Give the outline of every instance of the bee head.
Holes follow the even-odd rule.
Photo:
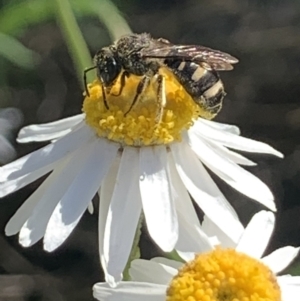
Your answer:
[[[118,60],[117,56],[116,56],[114,50],[108,47],[105,47],[98,51],[94,58],[94,62],[96,66],[97,70],[97,73],[98,77],[104,85],[105,86],[110,86],[116,79],[120,73],[122,68],[122,66]]]

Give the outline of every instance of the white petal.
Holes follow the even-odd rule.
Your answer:
[[[248,166],[253,166],[257,165],[256,163],[241,155],[235,152],[230,150],[222,145],[212,141],[212,140],[205,139],[205,141],[209,147],[213,149],[220,157],[225,157],[233,162],[237,164]]]
[[[77,128],[77,126],[75,126],[75,127],[69,130],[62,131],[57,133],[52,136],[54,137],[49,136],[51,135],[48,136],[49,140],[48,139],[45,141],[50,141],[52,143],[56,142],[59,139],[65,136],[74,130],[78,129]]]
[[[182,251],[179,250],[181,249],[175,249],[179,257],[186,262],[192,261],[195,257],[196,252]]]
[[[88,208],[87,208],[89,213],[92,215],[94,212],[94,206],[92,201],[88,204]]]
[[[174,260],[163,257],[153,257],[155,258],[151,258],[150,261],[153,262],[159,263],[173,268],[174,269],[178,271],[184,264],[185,263]]]
[[[201,123],[195,123],[196,126],[194,126],[188,131],[194,133],[209,140],[213,140],[225,146],[235,149],[247,152],[262,153],[268,154],[272,154],[281,158],[284,156],[279,152],[267,144],[262,142],[253,140],[233,134],[227,131],[217,130],[206,124],[201,121]]]
[[[220,228],[210,219],[205,215],[204,214],[204,218],[201,227],[202,225],[202,229],[210,238],[211,243],[212,239],[218,246],[219,244],[224,248],[235,248],[237,244],[229,237],[223,232],[221,228]]]
[[[238,165],[229,160],[225,157],[221,157],[200,138],[190,132],[189,137],[189,143],[191,147],[196,154],[203,163],[223,180],[228,184],[237,190],[249,197],[261,203],[266,206],[271,210],[275,211],[276,209],[273,196],[270,190],[267,185],[262,182],[261,180],[242,168]]]
[[[58,131],[52,134],[45,134],[47,135],[39,134],[33,135],[27,138],[18,138],[17,141],[19,143],[39,142],[48,141],[55,142],[57,139],[62,137],[66,135],[72,131],[72,128],[69,128],[71,129],[60,131]]]
[[[186,143],[182,141],[183,142],[171,144],[171,149],[178,172],[183,182],[199,207],[203,210],[205,214],[217,224],[228,235],[235,241],[239,239],[242,232],[243,228],[234,210],[225,198],[195,155]]]
[[[53,163],[36,170],[33,172],[11,180],[7,180],[3,182],[0,182],[0,197],[6,196],[7,195],[22,188],[38,179],[54,169],[59,162],[55,162]]]
[[[37,204],[52,181],[50,177],[50,175],[40,186],[38,189],[33,192],[33,193],[21,206],[11,218],[8,222],[5,228],[5,234],[8,236],[14,235],[19,232],[22,226],[30,216],[33,210]]]
[[[88,158],[80,171],[76,176],[74,180],[67,190],[65,194],[59,202],[54,211],[49,221],[44,239],[44,249],[48,251],[52,251],[62,244],[76,226],[91,200],[94,196],[99,188],[102,180],[108,171],[111,164],[115,158],[119,147],[117,143],[109,143],[104,139],[97,138],[90,145],[88,153]]]
[[[287,274],[286,275],[278,276],[277,275],[277,279],[281,284],[290,285],[296,285],[296,286],[300,285],[300,276],[294,276]]]
[[[37,125],[33,125],[27,126],[21,129],[18,135],[17,141],[20,143],[24,143],[36,141],[45,141],[55,139],[63,135],[62,133],[66,134],[72,130],[72,127],[76,125],[82,121],[84,117],[84,114],[80,114],[71,117],[48,123]]]
[[[190,198],[187,191],[178,174],[172,155],[169,152],[168,156],[169,176],[171,181],[174,192],[173,194],[175,199],[176,211],[177,211],[179,226],[179,237],[175,247],[177,251],[188,252],[204,252],[212,249],[212,247],[207,236],[201,229],[200,223]]]
[[[281,290],[281,293],[282,301],[298,301],[300,293],[300,276],[297,276],[286,275],[282,276],[276,277]]]
[[[168,285],[172,279],[178,272],[178,270],[166,265],[157,262],[140,259],[136,260],[132,260],[129,272],[132,281],[145,282],[160,284]]]
[[[28,247],[34,244],[44,236],[48,222],[58,202],[63,196],[83,165],[88,154],[87,149],[83,147],[82,149],[66,157],[55,169],[45,182],[47,182],[47,187],[44,192],[29,218],[23,226],[20,232],[19,239],[20,244],[26,247]]]
[[[261,211],[254,215],[249,223],[246,228],[236,248],[237,251],[245,253],[255,258],[259,259],[263,254],[268,244],[274,229],[275,223],[275,217],[273,213],[269,211]]]
[[[194,126],[198,129],[199,127],[199,131],[202,131],[202,124],[203,124],[218,131],[223,131],[231,133],[236,135],[240,135],[240,129],[237,127],[238,126],[221,123],[215,121],[198,118],[200,119],[196,120]]]
[[[106,221],[111,200],[116,180],[120,162],[121,156],[117,155],[108,172],[101,184],[101,188],[99,193],[100,197],[99,206],[98,225],[99,247],[99,252],[101,264],[105,275],[105,281],[109,283],[112,286],[115,282],[115,278],[108,274],[107,269],[107,263],[104,257],[104,236]]]
[[[85,125],[77,130],[70,133],[64,137],[56,141],[15,161],[0,168],[0,181],[3,182],[3,181],[16,179],[34,171],[47,166],[57,161],[62,158],[66,155],[72,152],[82,145],[83,145],[95,135],[90,128]]]
[[[93,297],[101,301],[165,301],[166,297],[166,289],[167,289],[166,285],[153,284],[149,283],[137,282],[127,281],[129,282],[121,282],[117,288],[110,288],[107,283],[98,283],[93,286]]]
[[[140,179],[139,183],[141,194],[146,223],[150,235],[153,239],[163,251],[168,252],[173,249],[178,238],[178,224],[174,201],[172,197],[170,186],[170,180],[167,173],[167,154],[165,146],[156,146],[154,147],[144,147],[140,148]]]
[[[262,257],[262,262],[265,264],[276,274],[280,272],[290,265],[288,264],[290,264],[297,256],[299,252],[299,246],[298,248],[290,246],[286,246],[276,250],[267,256],[266,255],[263,259]]]
[[[213,245],[210,241],[210,239],[202,229],[200,226],[193,225],[189,223],[186,219],[179,218],[179,238],[175,246],[175,248],[178,254],[183,260],[188,261],[193,259],[196,253],[209,251],[213,249]]]
[[[179,226],[179,237],[175,247],[177,250],[193,252],[204,252],[212,249],[212,245],[210,244],[209,237],[204,233],[199,225],[191,224],[187,219],[187,217],[183,217],[183,216],[179,214],[179,210],[178,212]]]
[[[139,219],[141,214],[142,206],[140,193],[138,185],[139,179],[139,153],[137,148],[129,147],[125,147],[123,152],[115,186],[106,222],[104,237],[104,257],[107,264],[107,271],[115,280],[117,282],[121,281],[123,271],[127,263],[132,246],[134,237],[137,229]],[[116,283],[112,283],[113,287]]]

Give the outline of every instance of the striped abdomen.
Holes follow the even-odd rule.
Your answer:
[[[217,72],[213,70],[208,70],[193,62],[177,60],[175,59],[166,59],[164,63],[173,73],[188,93],[199,106],[206,113],[201,117],[209,118],[213,118],[220,110],[222,106],[222,101],[226,93],[225,93],[223,84]]]

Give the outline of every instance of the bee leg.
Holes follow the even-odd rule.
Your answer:
[[[112,94],[110,95],[116,96],[120,96],[122,92],[125,85],[126,77],[129,78],[130,75],[129,72],[125,71],[124,70],[121,76],[120,83],[120,88],[118,93],[116,94]]]
[[[166,104],[165,85],[165,79],[162,74],[158,74],[156,78],[155,82],[157,85],[157,98],[158,108],[156,118],[156,123],[160,123],[162,119],[163,113],[164,108]]]
[[[150,80],[151,78],[149,76],[145,75],[141,80],[138,85],[137,87],[136,94],[132,102],[130,107],[124,115],[125,116],[130,112],[137,101],[140,100],[141,97],[146,89],[149,85],[150,84]]]
[[[84,70],[83,77],[85,91],[87,96],[90,97],[89,91],[87,85],[87,73],[92,70],[98,67],[96,66],[92,66],[94,67],[91,67],[87,69]]]
[[[101,79],[103,78],[99,78],[101,83],[102,95],[103,101],[105,106],[108,111],[109,109],[109,107],[107,101],[106,95],[106,91],[104,83],[105,82]]]

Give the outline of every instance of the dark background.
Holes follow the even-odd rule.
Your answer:
[[[225,99],[223,109],[217,117],[217,121],[239,125],[244,136],[266,142],[285,154],[284,160],[264,155],[245,154],[259,165],[248,169],[269,185],[274,193],[278,209],[276,230],[269,251],[287,244],[300,246],[300,99],[300,2],[296,0],[279,1],[275,0],[194,0],[178,1],[174,0],[128,1],[114,0],[133,32],[149,32],[155,37],[164,37],[177,44],[198,44],[225,51],[239,58],[240,62],[233,71],[221,73],[228,94]],[[0,4],[0,31],[16,38],[24,45],[39,54],[40,60],[31,68],[23,68],[0,56],[0,112],[0,137],[7,145],[0,141],[0,160],[4,163],[42,146],[43,144],[18,145],[14,141],[19,127],[27,124],[47,122],[80,113],[82,101],[82,86],[78,79],[64,39],[53,17],[13,29],[8,29],[1,18],[1,14],[7,11],[8,5],[19,4],[26,1],[3,1]],[[17,237],[4,237],[4,226],[20,205],[40,184],[40,180],[0,201],[0,300],[18,301],[59,300],[92,300],[91,291],[92,284],[102,279],[98,256],[97,233],[97,214],[91,215],[87,212],[69,239],[55,253],[48,253],[42,250],[42,242],[26,250],[18,245]],[[77,20],[88,44],[92,55],[100,48],[111,43],[108,31],[95,16],[77,14]],[[244,223],[248,222],[251,214],[263,208],[233,190],[214,177],[217,183],[237,209]],[[143,256],[147,258],[158,252],[145,235],[141,244]],[[12,15],[11,19],[15,18],[26,17]],[[6,126],[1,126],[3,119]]]

